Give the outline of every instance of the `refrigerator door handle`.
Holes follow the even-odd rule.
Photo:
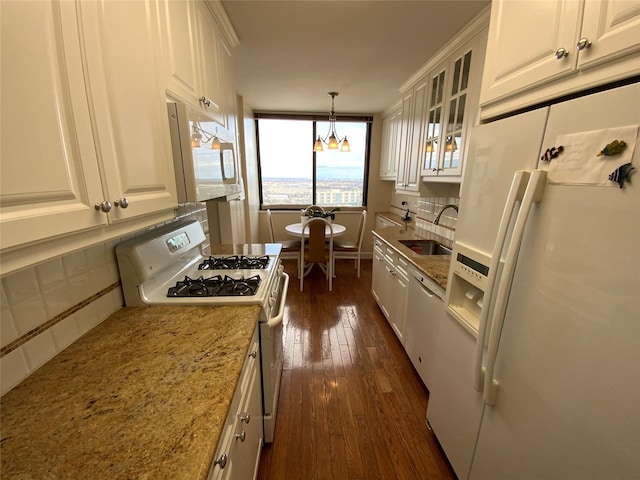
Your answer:
[[[487,358],[484,382],[483,397],[486,404],[490,406],[495,405],[499,387],[499,383],[494,377],[494,370],[500,333],[502,329],[509,294],[514,274],[519,250],[528,217],[532,204],[541,201],[546,181],[546,170],[533,170],[527,185],[521,207],[514,226],[513,234],[509,243],[504,269],[499,283],[495,306],[492,317],[487,352]]]
[[[516,202],[522,200],[530,175],[529,171],[519,170],[514,173],[511,186],[505,204],[493,249],[489,268],[489,272],[483,298],[485,299],[480,318],[477,337],[474,361],[474,389],[481,393],[484,381],[484,370],[482,366],[483,355],[489,314],[493,292],[496,281],[498,268],[508,230],[509,225],[515,209]]]

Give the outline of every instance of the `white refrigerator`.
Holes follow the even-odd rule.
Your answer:
[[[459,479],[619,479],[640,479],[640,172],[631,173],[630,182],[622,180],[623,188],[608,176],[627,162],[640,171],[640,150],[637,145],[640,120],[640,84],[636,83],[560,103],[476,127],[472,132],[447,292],[448,318],[441,327],[427,414],[427,418]],[[614,140],[624,141],[626,148],[615,153]]]

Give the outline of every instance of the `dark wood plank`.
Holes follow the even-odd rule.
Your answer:
[[[362,262],[361,278],[357,279],[352,260],[337,261],[332,293],[328,291],[328,282],[317,267],[304,279],[305,292],[300,292],[297,280],[290,283],[284,322],[284,367],[274,443],[263,448],[258,478],[262,480],[301,479],[305,480],[346,479],[455,479],[455,475],[426,424],[428,393],[394,333],[371,295],[371,260]],[[295,262],[287,260],[283,263],[292,280],[296,280]]]

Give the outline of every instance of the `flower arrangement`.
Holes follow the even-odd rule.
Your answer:
[[[336,207],[329,211],[322,211],[314,209],[308,206],[303,212],[302,216],[307,217],[326,218],[324,219],[331,218],[332,221],[335,220],[335,212],[340,211],[340,207]]]

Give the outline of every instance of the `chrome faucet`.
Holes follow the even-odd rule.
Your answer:
[[[435,225],[438,225],[442,214],[445,210],[449,208],[453,208],[456,212],[458,212],[458,208],[456,205],[452,204],[448,204],[442,207],[442,208],[437,214],[432,223]]]
[[[411,210],[407,209],[403,217],[402,218],[403,221],[410,221],[411,219],[410,215],[410,211]]]

